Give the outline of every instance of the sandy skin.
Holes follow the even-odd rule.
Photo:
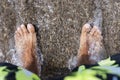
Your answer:
[[[28,24],[26,28],[26,26],[22,24],[20,27],[18,27],[15,33],[15,37],[14,35],[15,38],[15,42],[16,52],[19,56],[19,57],[21,60],[23,64],[22,67],[23,67],[37,74],[38,74],[37,62],[36,57],[36,53],[35,49],[36,45],[36,35],[34,27],[32,24]]]
[[[34,27],[32,24],[28,24],[26,28],[25,25],[22,24],[20,27],[18,27],[15,33],[15,43],[17,54],[21,56],[19,56],[20,60],[22,60],[23,66],[21,67],[23,67],[37,74],[38,74],[37,62],[36,55],[35,46],[36,48],[36,35]],[[83,64],[94,64],[100,60],[95,59],[100,57],[100,56],[95,54],[99,54],[102,49],[101,47],[103,43],[102,42],[102,38],[103,40],[101,33],[102,32],[98,29],[99,28],[95,26],[92,28],[89,24],[85,24],[82,29],[82,32],[80,38],[80,45],[78,53],[77,58],[78,59],[77,66],[79,66]],[[93,45],[93,44],[97,44],[98,45]],[[89,50],[94,49],[91,51]]]
[[[103,37],[102,37],[100,29],[96,26],[92,26],[94,27],[92,29],[91,26],[89,24],[85,24],[82,29],[81,35],[80,38],[80,47],[79,48],[77,57],[78,61],[77,66],[79,66],[83,64],[94,64],[101,60],[103,58],[99,57],[102,56],[101,52],[103,52],[104,48],[103,50],[103,45],[102,41]]]

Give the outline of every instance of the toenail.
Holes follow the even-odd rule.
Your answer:
[[[19,26],[17,29],[18,30],[20,30]]]
[[[32,24],[28,24],[28,27],[31,28],[32,28]]]
[[[26,25],[22,24],[21,27],[24,27]]]
[[[88,24],[83,25],[87,27],[85,28],[89,28],[91,26]]]
[[[89,29],[89,26],[86,26],[86,29]]]

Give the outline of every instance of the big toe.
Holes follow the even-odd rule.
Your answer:
[[[31,33],[35,33],[35,29],[33,25],[32,24],[28,24],[27,27],[27,28],[30,34]]]
[[[88,32],[90,32],[91,28],[92,27],[88,24],[85,24],[82,29],[82,31],[83,33]]]

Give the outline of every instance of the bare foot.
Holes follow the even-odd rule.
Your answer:
[[[85,26],[83,26],[81,36],[80,42],[80,46],[78,54],[78,66],[82,64],[94,64],[103,59],[106,57],[105,52],[104,46],[102,42],[103,36],[102,38],[101,32],[98,27],[94,26],[91,30],[89,28],[88,31],[86,27],[85,29]],[[85,25],[88,27],[90,28],[90,25]],[[86,32],[87,31],[89,32]]]
[[[37,74],[38,73],[37,66],[36,54],[35,50],[36,44],[36,35],[34,27],[32,24],[28,24],[26,29],[25,25],[20,25],[22,26],[18,27],[15,33],[15,40],[16,54],[18,55],[18,59],[21,63],[21,66]]]
[[[90,32],[91,28],[92,27],[88,24],[85,24],[82,29],[80,40],[80,45],[77,57],[78,61],[78,64],[76,65],[85,64],[89,63],[88,58],[89,57],[88,52],[89,48],[88,39],[88,33]]]

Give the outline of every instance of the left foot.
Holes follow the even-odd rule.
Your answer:
[[[25,25],[20,25],[22,26],[18,27],[15,33],[15,40],[16,54],[18,57],[17,61],[18,59],[21,63],[21,66],[35,73],[38,73],[37,66],[36,54],[35,50],[36,44],[36,35],[34,27],[32,24],[28,24],[26,29]]]

